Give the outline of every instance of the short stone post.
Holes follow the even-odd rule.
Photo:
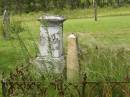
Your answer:
[[[67,80],[73,82],[78,82],[79,80],[79,67],[78,54],[78,50],[77,37],[73,34],[72,34],[68,36],[68,42],[67,57]]]
[[[9,28],[10,24],[10,19],[9,14],[7,10],[5,10],[3,14],[3,29],[4,33],[3,31],[4,37],[5,39],[9,39],[9,32],[10,26]]]
[[[2,97],[7,97],[7,93],[6,82],[7,81],[3,80],[1,81],[2,87]]]
[[[41,69],[43,71],[47,70],[48,71],[53,71],[54,69],[54,72],[59,73],[63,72],[64,66],[64,62],[63,45],[63,22],[66,20],[62,17],[56,16],[43,16],[39,18],[40,23],[41,21],[40,33],[40,37],[39,50],[39,54],[37,58],[37,63],[40,65],[38,65]]]

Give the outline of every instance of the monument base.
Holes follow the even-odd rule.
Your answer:
[[[57,73],[63,73],[65,66],[65,64],[64,57],[56,58],[40,57],[37,57],[35,61],[36,65],[41,72]]]

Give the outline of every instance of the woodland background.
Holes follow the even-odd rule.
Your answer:
[[[71,10],[79,8],[80,9],[88,8],[93,7],[93,4],[94,0],[0,0],[0,14],[2,14],[2,13],[5,8],[9,10],[11,11],[9,12],[16,13],[21,13],[25,12],[26,13],[34,11],[48,11],[54,9],[62,10],[67,9],[71,9]],[[115,7],[113,8],[124,6],[128,6],[126,5],[130,4],[130,0],[96,0],[98,7],[102,8],[105,7]]]

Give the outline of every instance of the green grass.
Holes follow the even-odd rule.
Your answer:
[[[124,47],[127,51],[129,51],[130,43],[130,16],[112,16],[115,15],[124,15],[129,14],[129,10],[127,9],[130,7],[125,7],[121,8],[113,9],[114,8],[99,9],[99,16],[111,16],[109,17],[99,17],[98,21],[96,23],[93,18],[79,19],[68,19],[64,24],[64,39],[65,47],[66,49],[66,45],[67,41],[66,42],[67,37],[70,33],[74,33],[78,35],[79,39],[79,42],[81,46],[81,48],[87,48],[86,46],[92,47],[97,45],[100,47],[104,46],[110,48],[120,48]],[[0,69],[1,73],[3,71],[7,72],[13,69],[16,65],[21,64],[24,58],[23,59],[23,55],[20,54],[21,50],[18,44],[17,40],[10,40],[6,41],[2,39],[2,35],[1,34],[0,45]],[[11,20],[20,20],[22,21],[22,25],[25,29],[25,31],[21,33],[19,34],[28,46],[33,46],[33,41],[31,37],[33,37],[36,42],[37,43],[38,43],[39,33],[39,28],[40,24],[37,20],[41,13],[31,13],[27,14],[23,14],[19,16],[20,15],[11,16]],[[88,9],[83,10],[77,9],[78,10],[68,11],[70,10],[65,10],[64,13],[60,13],[61,15],[65,15],[67,18],[68,16],[71,18],[77,18],[83,16],[87,17],[84,14],[92,16],[93,11],[90,9],[86,10]],[[73,11],[73,14],[69,14],[72,13]],[[108,11],[109,9],[109,13]]]
[[[101,32],[106,33],[111,32],[115,32],[119,30],[120,31],[121,29],[121,31],[125,30],[129,30],[130,23],[128,21],[130,20],[130,16],[119,16],[117,17],[105,17],[99,18],[98,22],[96,22],[92,19],[75,19],[69,20],[65,22],[65,32],[71,32],[69,31],[80,32],[91,32],[95,33],[94,32],[96,33]],[[118,31],[117,33],[119,33]]]
[[[99,17],[98,21],[96,23],[93,18],[79,19],[68,19],[64,24],[64,41],[65,45],[64,46],[66,51],[67,45],[67,37],[70,33],[74,33],[78,35],[79,39],[79,44],[81,53],[80,60],[83,70],[83,72],[86,72],[89,77],[88,80],[111,80],[123,80],[126,74],[128,65],[129,67],[130,51],[130,24],[129,7],[125,7],[121,8],[115,9],[110,8],[104,9],[99,9],[99,16],[108,16],[106,17]],[[4,40],[2,37],[2,32],[1,23],[0,25],[0,74],[1,72],[5,72],[7,73],[11,71],[17,66],[25,63],[25,55],[19,44],[17,39],[8,40]],[[31,53],[32,53],[32,51],[34,56],[35,54],[34,42],[32,38],[32,36],[37,44],[39,40],[39,28],[40,24],[37,20],[37,18],[42,14],[40,13],[30,13],[28,14],[22,14],[21,16],[17,15],[11,17],[12,20],[20,20],[22,21],[22,25],[25,29],[20,35],[24,41]],[[79,10],[67,11],[69,10],[64,11],[64,13],[60,12],[60,14],[70,18],[89,17],[91,17],[93,12],[92,9],[84,10],[83,10],[77,9]],[[121,16],[115,16],[117,15],[123,15]],[[125,15],[127,16],[122,16]]]
[[[130,41],[130,22],[127,21],[130,21],[130,16],[119,16],[117,17],[105,17],[99,18],[98,22],[96,22],[92,19],[74,19],[66,21],[65,24],[64,28],[66,33],[71,32],[76,33],[80,36],[78,37],[82,37],[83,38],[79,38],[83,41],[87,39],[86,37],[88,37],[89,39],[89,37],[94,39],[93,41],[105,44],[113,44],[113,45],[117,44],[122,45],[126,44],[129,45]]]
[[[130,21],[130,16],[117,16],[115,17],[100,17],[98,21],[96,23],[92,18],[88,19],[71,19],[67,20],[64,24],[64,40],[66,44],[66,42],[67,36],[71,33],[76,33],[79,37],[79,43],[85,45],[85,44],[92,45],[90,44],[105,45],[109,46],[108,45],[116,47],[120,47],[122,46],[129,49],[130,43],[130,22],[127,21]],[[2,69],[1,69],[2,71],[8,68],[12,68],[11,64],[14,64],[16,59],[14,57],[16,56],[13,54],[15,48],[13,48],[12,43],[16,40],[9,41],[5,41],[1,39],[0,44],[1,50],[0,48],[1,56],[0,54],[1,58],[0,65]],[[40,23],[34,19],[31,21],[23,21],[23,26],[28,29],[27,30],[19,34],[23,37],[22,38],[28,41],[32,41],[30,37],[32,37],[38,42],[39,34],[39,29]],[[29,31],[32,35],[33,36],[30,36]],[[21,19],[23,19],[23,16],[21,16]],[[28,19],[30,18],[25,18]],[[9,56],[12,55],[14,56]],[[13,59],[14,58],[14,61]]]

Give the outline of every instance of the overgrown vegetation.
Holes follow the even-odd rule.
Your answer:
[[[99,48],[103,46],[107,47],[107,48],[101,49],[101,52],[104,50],[103,54],[104,52],[108,57],[106,50],[108,48],[108,53],[109,51],[110,50],[111,52],[111,48],[119,48],[124,48],[124,52],[126,49],[126,52],[129,51],[129,42],[130,44],[129,35],[129,27],[130,25],[128,21],[129,21],[129,16],[121,16],[117,17],[109,17],[99,18],[101,19],[97,22],[95,22],[91,19],[83,19],[79,20],[79,19],[68,20],[65,22],[64,31],[64,40],[65,44],[66,44],[66,40],[68,35],[72,32],[74,32],[78,34],[79,38],[79,42],[81,46],[80,48],[83,49],[88,47],[88,50],[92,45],[97,46],[99,45]],[[13,65],[18,65],[21,63],[23,63],[24,57],[22,49],[26,49],[24,48],[21,49],[21,47],[18,42],[17,40],[13,40],[5,41],[1,39],[0,43],[1,47],[0,51],[1,53],[0,57],[1,61],[0,62],[2,71],[8,71],[8,69],[14,67]],[[33,52],[33,56],[36,56],[36,46],[38,42],[39,22],[35,20],[30,21],[32,20],[27,21],[27,19],[31,19],[30,18],[26,18],[26,20],[21,23],[22,27],[20,31],[23,33],[18,33],[20,37],[24,42],[27,47],[28,50],[29,48],[29,53],[32,54]],[[16,28],[19,30],[19,24],[16,23],[18,26],[14,26],[15,30]],[[96,60],[99,61],[97,60],[104,61],[97,58]],[[115,50],[111,53],[112,55],[114,51],[117,51]],[[101,55],[98,56],[102,56],[102,54],[100,53]],[[87,47],[84,45],[88,45]],[[111,46],[112,47],[110,48],[109,46]],[[85,49],[84,54],[86,51]],[[23,17],[22,19],[25,17],[21,16]],[[123,21],[120,20],[124,19],[123,20]],[[106,61],[105,65],[107,63]],[[96,62],[95,60],[95,62],[94,65]],[[128,64],[127,62],[126,65]],[[114,26],[114,30],[113,28]],[[66,49],[66,45],[65,46]]]
[[[2,38],[3,34],[3,25],[1,19],[0,20],[0,38]]]
[[[100,74],[101,70],[99,73],[96,73],[96,80],[97,78],[96,82],[90,82],[89,79],[92,74],[95,77],[95,75],[92,73],[96,72],[97,68],[92,64],[92,68],[85,70],[86,73],[82,74],[80,78],[79,82],[75,83],[71,83],[65,80],[65,79],[62,75],[52,74],[54,73],[48,74],[40,73],[38,69],[32,64],[26,64],[28,65],[23,64],[25,65],[19,66],[12,72],[10,74],[6,80],[7,82],[7,96],[13,97],[17,96],[18,97],[24,97],[24,96],[28,97],[32,96],[45,97],[83,97],[93,97],[97,96],[104,97],[117,97],[115,96],[123,97],[127,97],[129,94],[129,89],[128,87],[129,83],[121,83],[124,81],[128,81],[128,76],[126,76],[126,78],[119,83],[116,83],[115,80],[111,80],[110,76],[105,77],[108,79],[104,79],[105,78],[104,73]],[[93,68],[96,68],[95,71],[91,72],[91,75],[86,76],[88,75],[86,74],[91,70],[89,69],[94,69]],[[126,70],[123,67],[119,69],[122,70]],[[109,68],[108,64],[107,67],[104,67],[109,69]],[[100,77],[101,74],[103,78],[104,80]],[[99,68],[103,70],[105,68]],[[96,63],[95,65],[100,65]],[[110,69],[110,73],[111,75],[111,71]],[[103,57],[102,61],[104,59]],[[109,62],[114,62],[112,61],[111,61]],[[117,70],[116,67],[115,70]],[[101,60],[100,62],[102,62]],[[93,63],[92,61],[91,63]],[[121,51],[122,53],[122,50]],[[117,78],[117,75],[116,76]]]
[[[25,29],[22,24],[22,21],[14,20],[12,20],[10,24],[10,29],[11,37],[13,37],[18,34],[23,33],[21,32],[25,31]]]
[[[93,47],[85,46],[85,45],[80,47],[82,48],[80,59],[81,71],[86,73],[87,75],[87,80],[92,81],[124,81],[127,76],[129,66],[130,52],[128,51],[123,47],[115,48],[107,47],[99,45],[93,45]]]
[[[89,81],[125,81],[130,76],[126,75],[128,74],[127,70],[130,65],[129,64],[130,54],[129,50],[130,44],[129,31],[130,33],[130,23],[127,21],[130,21],[130,16],[118,16],[116,17],[100,17],[99,21],[98,22],[94,22],[91,18],[89,19],[73,19],[66,21],[64,25],[64,36],[65,50],[66,48],[66,41],[67,37],[70,33],[75,32],[79,37],[80,59],[81,71],[81,75],[86,74],[87,78],[86,80]],[[43,81],[44,79],[44,83],[41,85],[41,90],[45,90],[49,85],[50,96],[54,95],[57,97],[57,96],[59,92],[54,90],[55,85],[50,86],[51,80],[55,80],[54,75],[50,75],[49,77],[42,77],[38,78],[39,74],[37,74],[36,68],[32,67],[31,63],[28,68],[25,67],[29,65],[26,64],[35,59],[35,58],[37,54],[37,48],[39,33],[39,22],[35,20],[37,16],[30,13],[30,15],[13,16],[16,20],[15,19],[13,23],[12,21],[11,28],[12,36],[16,38],[8,40],[4,41],[1,37],[0,40],[0,72],[6,72],[6,76],[8,80],[23,81],[32,81],[30,80],[39,81]],[[112,87],[116,84],[112,85],[104,83],[100,84],[100,83],[94,88],[99,91],[93,93],[90,89],[90,88],[95,86],[91,85],[86,90],[86,95],[90,96],[89,93],[94,95],[90,95],[92,96],[97,96],[98,94],[102,95],[99,97],[112,97],[112,92],[117,93],[117,94],[121,93],[121,95],[117,95],[123,97],[122,95],[122,91],[126,89],[124,84],[119,85],[120,87],[112,91]],[[73,89],[79,88],[77,89],[82,90],[80,86],[76,86],[82,84],[77,84],[69,87],[71,88],[67,90],[68,95],[72,93],[72,97],[77,97],[77,91]],[[24,91],[24,92],[29,89],[28,94],[32,93],[31,88],[34,92],[35,91],[33,96],[37,94],[34,94],[37,92],[34,83],[32,84],[32,88],[25,83],[20,87],[24,88],[24,84],[26,89],[22,91]],[[17,76],[14,75],[18,72],[23,72],[24,76],[19,77],[19,73]],[[69,84],[70,86],[70,83],[64,82],[63,78],[58,78],[63,81],[64,87]],[[8,79],[12,76],[8,75],[10,71],[11,73],[15,79]],[[26,68],[25,70],[19,71],[23,68]],[[17,20],[17,16],[18,17],[20,17],[20,20]],[[30,56],[32,60],[29,60]],[[22,67],[21,64],[25,64]],[[82,79],[84,77],[81,77],[81,81]],[[2,27],[1,29],[0,31],[2,31]],[[17,69],[15,69],[16,65]],[[57,88],[55,89],[58,89],[58,85]],[[40,89],[39,86],[38,89]],[[103,91],[103,93],[100,92]],[[24,77],[25,79],[22,78]]]

